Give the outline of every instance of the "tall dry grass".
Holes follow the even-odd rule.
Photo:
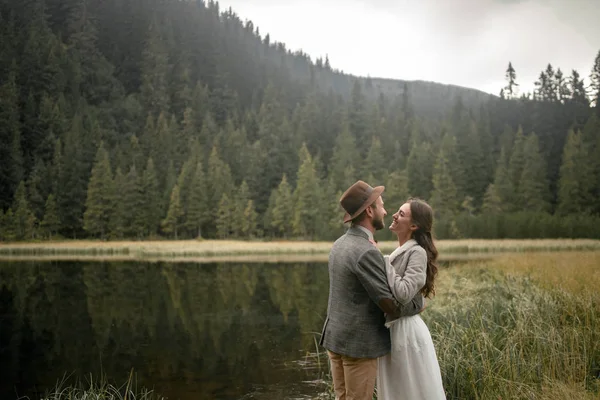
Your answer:
[[[600,252],[553,252],[502,255],[485,261],[474,261],[443,269],[439,273],[437,294],[422,315],[432,334],[440,364],[447,399],[522,399],[551,400],[580,399],[585,400],[600,399]],[[333,399],[333,392],[330,387],[318,399]]]
[[[447,393],[449,399],[584,399],[600,398],[600,295],[597,289],[600,282],[600,252],[509,255],[482,262],[476,262],[440,271],[438,295],[423,316],[434,338]]]

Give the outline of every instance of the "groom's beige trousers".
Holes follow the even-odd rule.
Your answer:
[[[354,358],[327,351],[331,362],[331,370],[333,379],[335,396],[336,400],[372,400],[377,374],[377,359]]]

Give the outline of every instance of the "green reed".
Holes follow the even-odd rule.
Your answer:
[[[118,387],[108,383],[107,379],[103,376],[96,380],[92,378],[86,383],[79,381],[72,385],[67,384],[67,378],[65,377],[57,383],[56,387],[43,396],[40,400],[165,400],[167,399],[146,388],[138,388],[137,383],[132,371],[128,379],[122,386]]]

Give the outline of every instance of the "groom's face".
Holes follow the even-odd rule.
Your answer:
[[[373,210],[373,217],[372,222],[373,226],[377,231],[385,228],[384,218],[387,214],[387,213],[384,207],[384,203],[380,195],[375,203],[375,206]]]

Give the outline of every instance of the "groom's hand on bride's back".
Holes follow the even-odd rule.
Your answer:
[[[403,305],[399,303],[395,300],[391,298],[384,298],[379,301],[379,306],[385,313],[389,315],[394,319],[402,317],[410,316],[418,314],[425,309],[424,299],[421,293],[417,293],[410,302]]]

